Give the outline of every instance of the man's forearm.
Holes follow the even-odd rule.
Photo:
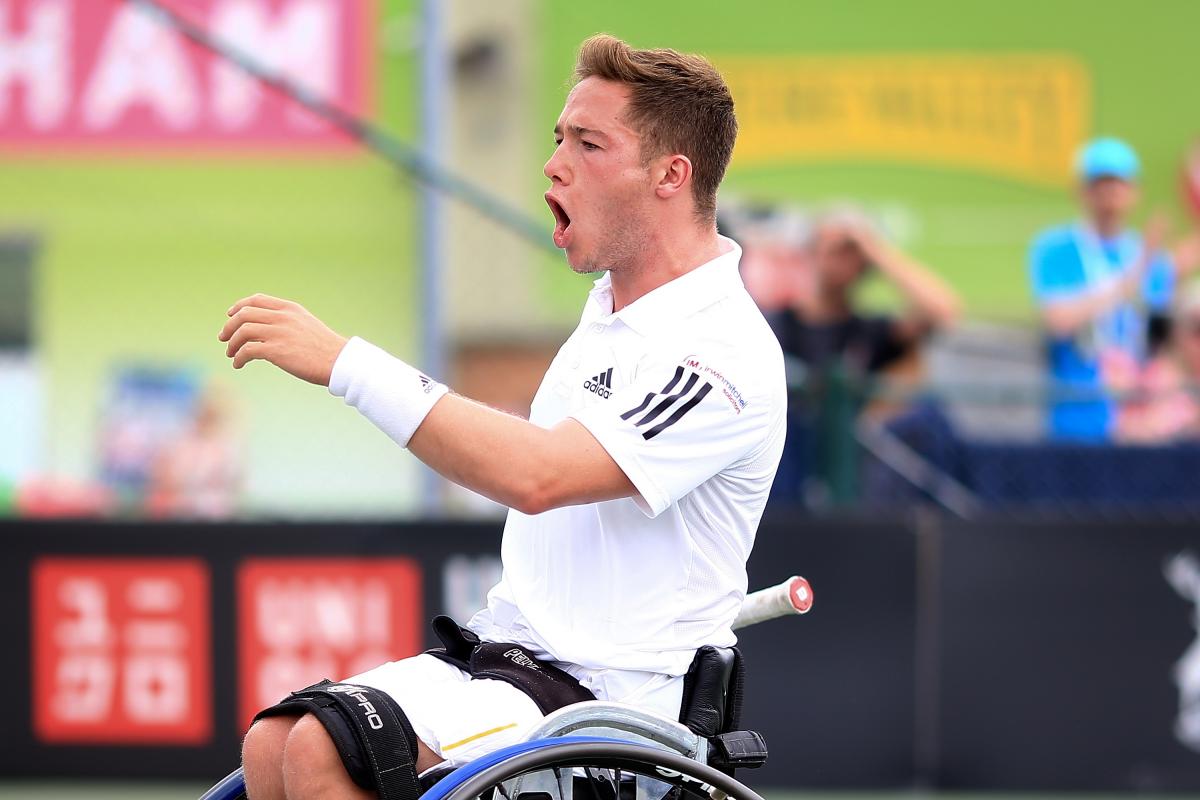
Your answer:
[[[517,417],[451,393],[439,400],[410,439],[407,448],[422,461],[448,479],[513,509],[532,514],[560,506],[614,499],[633,495],[633,487],[595,439],[579,423],[569,419],[549,430]]]
[[[1081,328],[1114,309],[1129,298],[1140,285],[1140,275],[1135,271],[1104,287],[1081,297],[1054,301],[1046,306],[1043,311],[1043,321],[1049,331],[1057,337],[1066,337],[1073,335]]]
[[[872,249],[871,256],[882,273],[897,286],[920,314],[936,327],[945,327],[956,321],[961,311],[961,303],[956,293],[940,278],[929,269],[888,244],[879,241]]]

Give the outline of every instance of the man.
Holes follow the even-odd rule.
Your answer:
[[[588,697],[629,702],[676,719],[681,708],[682,678],[699,646],[733,644],[732,624],[746,591],[745,564],[782,450],[786,401],[781,351],[738,277],[739,247],[715,232],[715,198],[737,135],[732,99],[718,72],[704,59],[667,50],[634,50],[610,36],[596,36],[581,46],[574,87],[555,128],[556,150],[543,169],[552,186],[545,196],[555,219],[554,240],[576,272],[605,272],[589,295],[579,326],[556,356],[534,400],[529,422],[456,396],[413,368],[357,338],[345,340],[295,303],[259,295],[237,302],[220,336],[236,369],[260,358],[344,397],[392,438],[446,477],[510,507],[502,543],[504,575],[457,644],[476,636],[540,659],[539,672],[562,669],[558,686],[577,681]],[[501,680],[480,679],[428,654],[378,667],[346,683],[384,692],[411,728],[416,770],[463,763],[517,740],[546,710],[545,698]],[[272,715],[255,723],[245,739],[243,759],[250,798],[372,797],[371,776],[349,775],[359,754],[336,748],[328,731],[341,723],[309,712],[299,719]]]
[[[952,326],[961,311],[961,302],[952,289],[934,273],[888,243],[857,215],[844,213],[826,216],[815,226],[808,248],[808,268],[789,308],[771,318],[784,352],[796,358],[811,370],[822,372],[837,364],[858,376],[878,372],[907,353],[932,331]],[[855,311],[853,293],[856,286],[871,267],[900,291],[909,307],[899,315],[867,316]]]
[[[1127,219],[1138,201],[1139,158],[1130,146],[1116,138],[1098,138],[1081,149],[1076,165],[1085,220],[1074,224],[1055,227],[1041,233],[1031,247],[1030,260],[1032,286],[1046,333],[1049,368],[1055,391],[1067,395],[1051,403],[1048,429],[1054,437],[1086,441],[1107,441],[1114,418],[1113,402],[1105,397],[1104,365],[1107,360],[1144,362],[1146,356],[1150,314],[1163,314],[1169,307],[1177,278],[1193,269],[1197,260],[1195,237],[1180,244],[1172,254],[1163,249],[1165,230],[1160,218],[1150,222],[1143,236],[1127,228]]]
[[[773,500],[788,503],[818,503],[848,495],[846,476],[855,468],[845,459],[845,415],[847,399],[842,382],[825,383],[833,369],[855,381],[883,370],[905,357],[932,332],[952,326],[961,311],[961,303],[955,292],[932,271],[887,242],[859,214],[844,212],[823,216],[803,240],[773,252],[779,283],[777,306],[767,317],[795,371],[805,378],[807,392],[793,397],[786,444],[776,479]],[[898,314],[866,315],[854,307],[854,291],[869,269],[874,269],[900,292],[908,306]]]

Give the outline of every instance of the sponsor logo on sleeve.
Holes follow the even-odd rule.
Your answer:
[[[712,367],[702,363],[697,355],[689,355],[683,362],[686,366],[715,382],[721,389],[722,393],[735,413],[739,414],[747,407],[748,402],[736,386],[719,371]]]

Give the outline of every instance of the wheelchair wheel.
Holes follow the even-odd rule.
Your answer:
[[[756,793],[726,774],[688,758],[660,749],[608,738],[568,736],[520,743],[497,751],[456,769],[423,794],[421,800],[475,800],[482,797],[497,800],[661,800],[763,800]],[[208,790],[199,800],[246,800],[243,771],[239,768]]]
[[[212,787],[199,800],[246,800],[245,784],[242,769],[238,768]]]
[[[422,800],[474,800],[479,797],[500,800],[657,800],[661,798],[687,800],[763,800],[756,793],[724,773],[678,754],[644,745],[596,737],[561,737],[525,742],[496,752],[463,766],[440,781],[422,796]]]

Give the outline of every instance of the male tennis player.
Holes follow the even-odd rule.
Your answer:
[[[448,656],[418,655],[294,697],[288,715],[265,716],[253,725],[244,742],[244,768],[251,799],[404,796],[378,783],[394,773],[372,765],[350,734],[398,719],[409,731],[416,771],[463,763],[515,741],[549,709],[584,696],[636,704],[677,719],[684,675],[699,646],[734,644],[731,626],[747,590],[745,565],[778,463],[785,433],[786,394],[781,348],[739,280],[739,247],[715,231],[716,194],[734,146],[736,127],[732,98],[719,73],[701,57],[664,50],[636,50],[607,35],[583,43],[572,89],[554,131],[556,148],[543,169],[551,184],[545,198],[555,218],[554,239],[575,271],[604,273],[588,296],[580,323],[551,364],[525,421],[454,394],[419,371],[359,338],[345,339],[295,303],[259,294],[235,303],[220,334],[236,369],[261,358],[342,398],[441,475],[511,507],[502,539],[503,577],[465,632],[449,631]],[[486,643],[502,643],[487,667]],[[542,676],[527,685],[519,668]]]

